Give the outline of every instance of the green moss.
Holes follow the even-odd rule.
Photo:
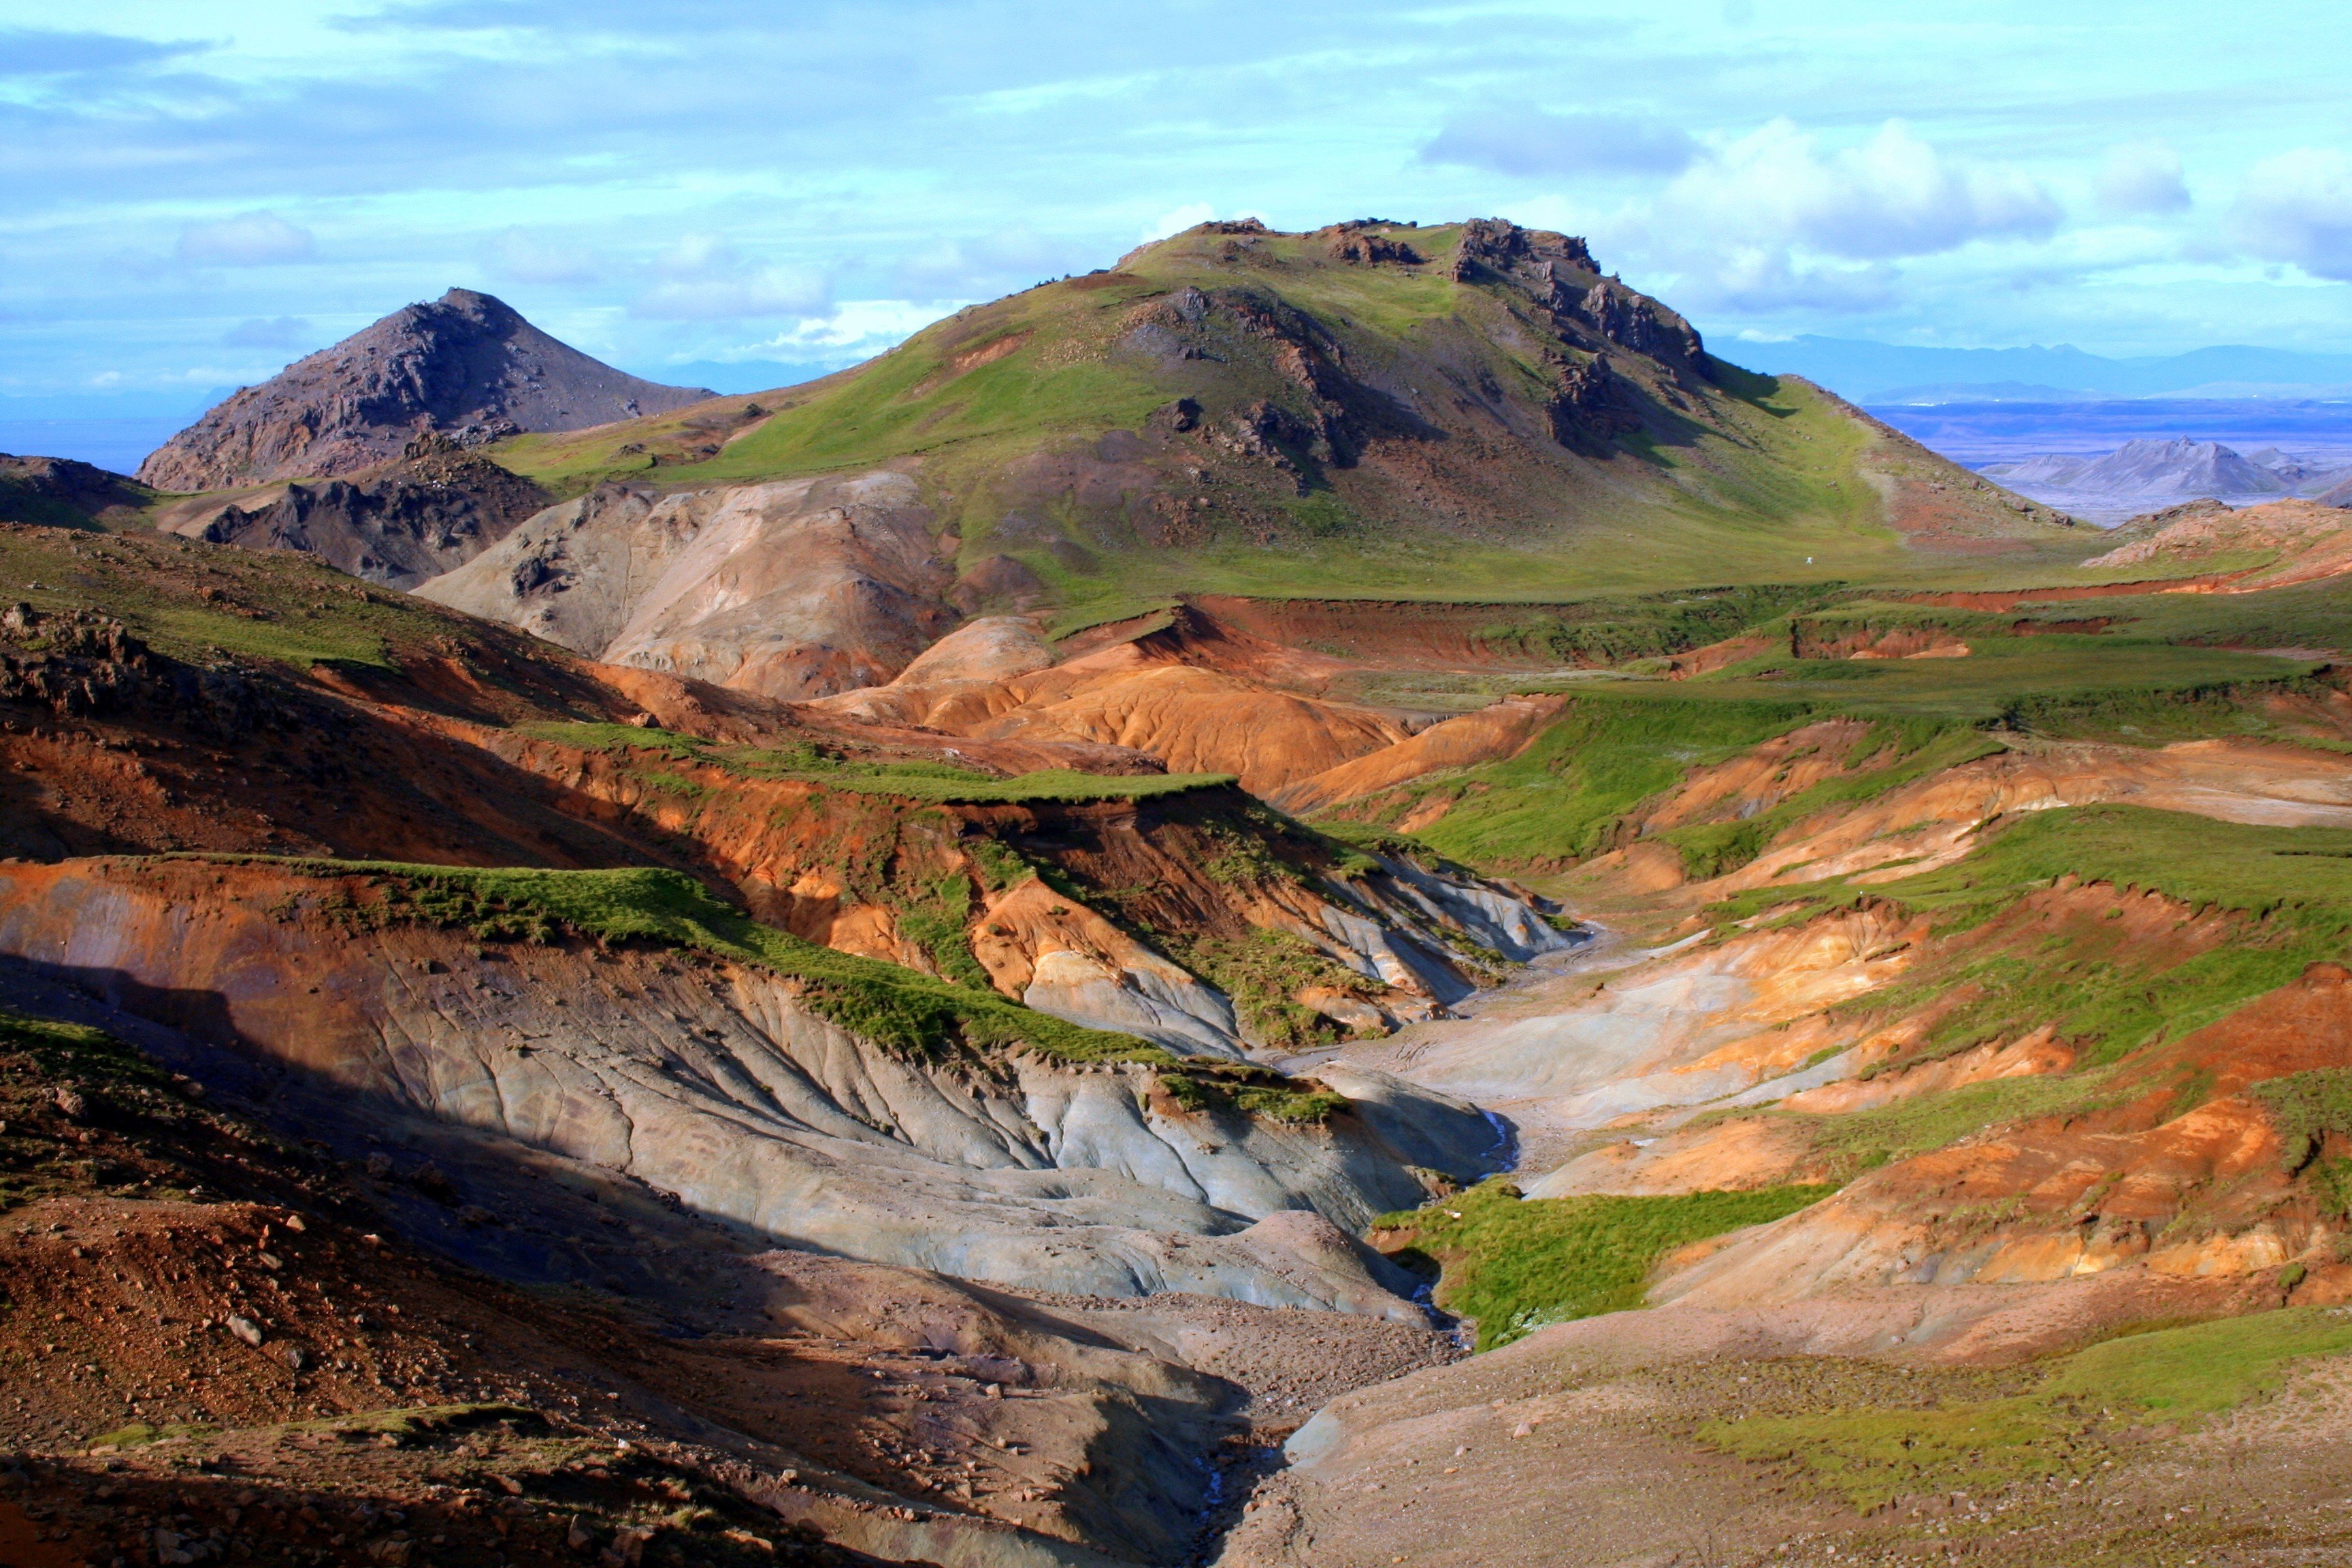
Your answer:
[[[2263,1107],[2282,1138],[2282,1168],[2292,1175],[2308,1164],[2328,1137],[2352,1138],[2352,1069],[2325,1068],[2272,1079],[2252,1086],[2249,1091]]]
[[[1792,1415],[1764,1414],[1706,1422],[1696,1429],[1699,1440],[1723,1452],[1782,1468],[1803,1482],[1866,1510],[1903,1495],[1948,1490],[1980,1491],[2021,1480],[2090,1473],[2123,1451],[2130,1426],[2158,1420],[2190,1426],[2278,1391],[2299,1362],[2352,1352],[2352,1322],[2321,1308],[2294,1310],[2133,1333],[2053,1360],[2025,1392],[1904,1408],[1858,1408]]]
[[[1229,774],[1094,774],[1067,770],[1041,770],[1006,779],[950,763],[919,761],[884,762],[849,759],[806,742],[777,748],[727,747],[655,728],[610,723],[558,721],[519,724],[515,730],[532,738],[611,752],[656,752],[672,762],[690,762],[722,767],[747,777],[796,779],[850,793],[884,795],[934,804],[1065,803],[1147,799],[1231,785],[1236,781]],[[671,774],[649,770],[644,777],[673,793],[702,794],[706,787]]]
[[[1573,697],[1559,719],[1517,756],[1409,788],[1395,798],[1391,814],[1400,816],[1439,791],[1454,802],[1443,816],[1419,830],[1419,837],[1447,856],[1478,865],[1559,864],[1581,858],[1605,848],[1619,819],[1641,802],[1676,784],[1689,769],[1721,763],[1806,721],[1814,713],[1807,705],[1767,702],[1727,703],[1645,692],[1637,698],[1598,693]]]
[[[1678,848],[1688,878],[1704,880],[1727,874],[1752,861],[1782,832],[1821,812],[1839,806],[1857,805],[1916,780],[2004,749],[1997,738],[1958,723],[1933,719],[1910,718],[1876,720],[1843,762],[1850,772],[1825,780],[1749,817],[1728,822],[1696,824],[1667,831],[1659,837]]]
[[[1204,1057],[1187,1058],[1181,1070],[1160,1072],[1157,1082],[1169,1098],[1188,1111],[1203,1112],[1229,1110],[1243,1115],[1299,1125],[1322,1124],[1349,1107],[1345,1096],[1254,1064],[1233,1063]]]
[[[1232,999],[1247,1036],[1262,1045],[1293,1050],[1307,1049],[1343,1038],[1346,1032],[1334,1021],[1292,1000],[1300,988],[1318,984],[1347,994],[1371,994],[1379,988],[1290,932],[1255,926],[1244,936],[1226,938],[1162,935],[1160,944],[1189,971],[1213,984]]]
[[[981,991],[992,990],[992,980],[972,952],[968,926],[976,901],[971,879],[960,872],[944,877],[898,903],[899,930],[929,955],[941,975],[962,985]]]
[[[52,1081],[85,1080],[167,1089],[171,1078],[141,1052],[100,1030],[0,1009],[0,1047],[29,1057],[35,1076]]]
[[[967,852],[983,887],[990,892],[1003,891],[1038,873],[1036,868],[1014,847],[992,837],[974,839],[966,846]]]
[[[2108,1073],[2003,1078],[1910,1096],[1883,1106],[1839,1114],[1800,1113],[1769,1107],[1705,1113],[1689,1123],[1694,1129],[1736,1120],[1767,1121],[1801,1127],[1841,1181],[1867,1170],[1946,1146],[1981,1129],[2036,1117],[2086,1111],[2113,1102]]]
[[[1825,604],[1842,592],[1842,585],[1832,583],[1697,588],[1629,597],[1601,597],[1487,624],[1475,632],[1477,640],[1497,654],[1546,659],[1558,664],[1614,665],[1675,654],[1733,637],[1797,609]]]
[[[1994,939],[1925,957],[1902,982],[1846,1005],[1856,1011],[1900,1012],[1950,999],[1921,1049],[1932,1057],[2050,1025],[2095,1064],[2115,1060],[2160,1037],[2178,1037],[2297,977],[2311,962],[2341,958],[2352,944],[2352,830],[2257,826],[2118,804],[2029,813],[1998,826],[1964,859],[1929,872],[1858,890],[1839,880],[1746,892],[1710,908],[1720,930],[1780,910],[1781,921],[1799,921],[1869,898],[1933,916],[1939,942],[1984,928],[2062,878],[2162,894],[2200,911],[2225,911],[2240,918],[2229,939],[2184,958],[2132,935],[2127,924],[2076,921],[2062,931],[2037,930],[2030,945],[2023,915]]]
[[[583,749],[608,752],[654,751],[671,762],[695,762],[707,760],[709,742],[653,726],[639,726],[601,721],[534,721],[513,725],[514,731],[528,737]]]
[[[144,1422],[134,1423],[93,1436],[89,1439],[91,1448],[105,1447],[120,1449],[141,1447],[162,1440],[200,1438],[212,1435],[214,1428],[199,1425],[174,1423],[153,1425]]]
[[[421,648],[454,635],[477,638],[479,627],[451,612],[366,584],[292,552],[239,552],[162,534],[95,535],[43,528],[0,528],[0,581],[18,585],[8,591],[47,614],[94,606],[119,619],[159,653],[200,666],[232,657],[275,663],[305,671],[319,664],[388,668],[395,649]]]
[[[1545,1324],[1641,1307],[1651,1268],[1675,1248],[1723,1232],[1780,1218],[1820,1200],[1835,1189],[1825,1185],[1792,1185],[1738,1192],[1706,1192],[1668,1196],[1589,1196],[1528,1200],[1508,1182],[1497,1178],[1426,1208],[1385,1215],[1373,1223],[1380,1229],[1412,1232],[1413,1251],[1443,1266],[1435,1300],[1447,1310],[1476,1321],[1479,1350],[1510,1342]]]

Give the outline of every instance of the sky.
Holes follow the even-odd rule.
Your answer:
[[[1654,0],[1639,6],[1391,0],[0,0],[0,389],[17,409],[178,412],[453,285],[491,290],[563,339],[643,375],[688,380],[680,367],[761,361],[812,374],[864,358],[962,304],[1111,263],[1139,242],[1211,216],[1255,216],[1285,229],[1366,216],[1433,222],[1490,215],[1588,236],[1603,265],[1686,312],[1726,356],[1769,371],[1773,343],[1803,333],[1950,347],[2069,343],[2108,355],[2165,354],[2218,342],[2352,352],[2352,7],[2328,3],[2012,3],[2009,0]]]

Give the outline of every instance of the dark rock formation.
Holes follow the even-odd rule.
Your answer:
[[[1677,371],[1706,374],[1704,346],[1699,332],[1672,310],[1611,278],[1604,278],[1583,238],[1520,228],[1501,220],[1483,219],[1466,223],[1452,274],[1457,281],[1506,285],[1525,295],[1549,317],[1551,325],[1569,343],[1598,351],[1609,346],[1659,362]]]
[[[43,457],[18,457],[0,454],[0,521],[68,527],[105,526],[132,521],[152,497],[143,487],[123,476],[77,460]]]
[[[1409,243],[1392,234],[1378,232],[1383,228],[1395,226],[1372,218],[1346,221],[1315,232],[1314,237],[1327,241],[1328,252],[1334,259],[1362,264],[1420,265],[1426,259]]]
[[[230,504],[202,529],[204,540],[244,548],[285,550],[311,554],[346,573],[404,591],[448,571],[484,551],[554,500],[536,485],[444,437],[427,437],[412,443],[413,458],[374,474],[318,485],[290,484],[276,498],[249,510]]]
[[[680,407],[716,395],[707,390],[666,386],[625,374],[549,337],[500,300],[470,290],[452,289],[437,301],[410,305],[332,347],[303,359],[263,384],[240,390],[144,460],[138,477],[159,489],[196,491],[281,479],[343,477],[396,458],[420,432],[445,432],[462,445],[478,445],[519,432],[566,431]]]
[[[1699,332],[1675,312],[1612,279],[1603,279],[1586,289],[1572,310],[1595,333],[1617,347],[1688,370],[1697,370],[1703,363],[1703,344]]]
[[[1559,391],[1547,407],[1555,438],[1564,446],[1585,450],[1606,445],[1612,438],[1638,430],[1643,425],[1640,399],[1633,386],[1615,373],[1606,355],[1596,355],[1591,361],[1564,372]]]
[[[270,691],[231,665],[202,669],[157,654],[117,620],[93,609],[42,614],[26,603],[0,611],[0,701],[42,707],[59,718],[82,718],[127,710],[168,716],[195,732],[216,738],[237,739],[260,727],[283,727],[291,717],[281,694]]]
[[[1452,273],[1456,281],[1474,282],[1501,278],[1527,281],[1538,278],[1548,282],[1563,271],[1598,275],[1599,269],[1584,239],[1541,231],[1527,230],[1501,219],[1474,219],[1465,224]]]

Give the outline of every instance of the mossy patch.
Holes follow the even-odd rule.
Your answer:
[[[1299,1125],[1321,1124],[1349,1108],[1347,1098],[1334,1091],[1258,1066],[1196,1057],[1186,1058],[1181,1069],[1161,1071],[1157,1078],[1161,1090],[1184,1110],[1196,1112],[1231,1110],[1244,1115]]]
[[[1795,1213],[1833,1192],[1828,1185],[1796,1185],[1660,1196],[1586,1195],[1555,1199],[1524,1199],[1516,1184],[1496,1177],[1423,1209],[1382,1215],[1373,1226],[1404,1244],[1404,1261],[1442,1268],[1434,1299],[1450,1311],[1476,1321],[1478,1350],[1507,1344],[1546,1324],[1641,1307],[1651,1270],[1666,1253],[1689,1243]]]
[[[2021,1391],[1993,1395],[1797,1414],[1761,1413],[1706,1422],[1696,1430],[1700,1441],[1721,1451],[1774,1466],[1803,1484],[1867,1510],[1903,1495],[1958,1489],[1978,1491],[2021,1480],[2090,1474],[2120,1451],[2131,1426],[2159,1422],[2189,1426],[2278,1391],[2298,1363],[2352,1352],[2352,1317],[2340,1309],[2305,1308],[2130,1333],[2044,1363]]]
[[[1293,1000],[1301,989],[1320,985],[1350,995],[1373,996],[1383,989],[1288,932],[1255,926],[1241,937],[1162,936],[1160,944],[1185,968],[1221,989],[1233,1002],[1247,1037],[1263,1045],[1297,1051],[1344,1038],[1348,1032],[1335,1021]]]

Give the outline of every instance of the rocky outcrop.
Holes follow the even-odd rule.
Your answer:
[[[1561,371],[1557,393],[1546,406],[1554,438],[1568,447],[1604,446],[1615,437],[1638,431],[1643,424],[1640,396],[1633,385],[1615,374],[1606,354],[1596,354],[1583,363]]]
[[[1456,281],[1474,282],[1500,277],[1540,280],[1546,285],[1577,274],[1597,275],[1599,268],[1583,239],[1541,231],[1528,230],[1501,219],[1472,219],[1463,225],[1451,275]]]
[[[522,432],[565,431],[672,410],[716,395],[706,390],[666,386],[621,373],[547,335],[500,300],[471,290],[453,289],[436,301],[410,305],[328,349],[300,360],[267,383],[240,390],[147,458],[138,472],[142,482],[167,490],[200,491],[278,479],[341,477],[398,458],[410,440],[422,432],[444,432],[468,446]]]
[[[2352,574],[2352,518],[2347,518],[2342,501],[2331,502],[2324,497],[2317,500],[2287,500],[2235,510],[2216,502],[2196,503],[2151,516],[2134,528],[2139,536],[2084,563],[2087,569],[2179,568],[2203,564],[2233,565],[2230,558],[2264,552],[2273,558],[2252,569],[2238,568],[2206,591],[2244,593]]]
[[[912,479],[886,469],[859,475],[698,490],[667,495],[613,484],[539,514],[469,563],[422,587],[421,596],[520,628],[587,656],[783,699],[816,697],[887,681],[959,618],[944,599],[950,574],[935,556],[929,518]]]
[[[411,589],[478,555],[552,499],[535,484],[440,437],[411,443],[409,458],[388,468],[321,484],[290,483],[249,503],[232,502],[168,528],[172,532],[240,548],[282,550],[312,555],[348,574],[399,589]]]
[[[157,654],[119,621],[89,610],[45,615],[22,603],[0,612],[0,702],[22,703],[46,710],[57,718],[79,719],[108,715],[168,716],[196,734],[217,740],[243,739],[259,727],[282,729],[296,721],[296,710],[282,692],[230,668],[200,668]]]
[[[1571,307],[1574,315],[1601,339],[1623,351],[1697,371],[1704,363],[1704,346],[1699,332],[1684,319],[1656,300],[1632,290],[1613,279],[1605,279],[1588,287]]]
[[[1463,1103],[1383,1082],[1387,1123],[1412,1127],[1411,1147],[1394,1150],[1367,1117],[1295,1125],[1219,1110],[1191,1111],[1154,1093],[1155,1068],[1076,1065],[1034,1052],[931,1058],[894,1054],[825,1019],[789,979],[756,966],[635,946],[606,951],[570,942],[489,948],[462,931],[352,921],[341,914],[362,890],[259,867],[60,865],[0,867],[0,950],[47,977],[87,984],[107,1001],[345,1098],[358,1114],[428,1118],[499,1135],[625,1173],[692,1206],[803,1247],[1049,1290],[1119,1297],[1166,1289],[1416,1319],[1344,1233],[1423,1193],[1406,1166],[1433,1153],[1469,1174],[1495,1142],[1485,1118]]]

